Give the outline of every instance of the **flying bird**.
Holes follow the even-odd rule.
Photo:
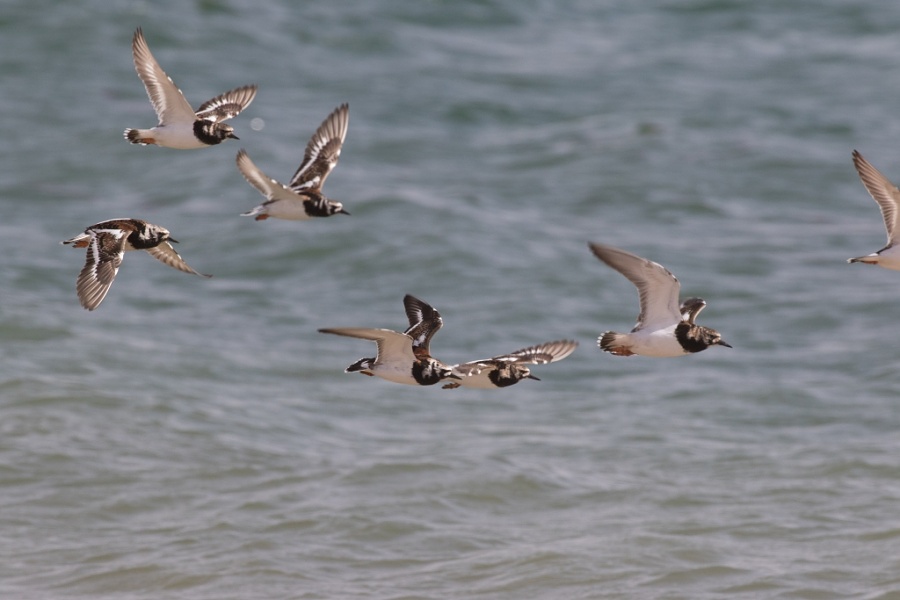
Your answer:
[[[335,109],[320,125],[307,144],[303,160],[288,185],[269,177],[255,165],[245,150],[241,149],[236,158],[238,168],[246,180],[266,198],[265,202],[241,215],[252,216],[258,221],[272,217],[288,220],[304,220],[315,217],[327,217],[337,214],[350,215],[339,201],[329,199],[321,191],[325,181],[338,162],[349,122],[349,106],[345,103]]]
[[[887,245],[881,249],[871,254],[848,259],[848,263],[859,263],[875,265],[892,270],[900,270],[900,229],[898,229],[898,201],[900,201],[900,190],[880,172],[865,159],[858,151],[854,150],[852,154],[853,161],[862,182],[869,193],[879,206],[887,234]]]
[[[143,83],[158,118],[158,125],[149,129],[125,129],[124,138],[134,144],[155,145],[178,149],[197,149],[219,144],[227,139],[239,139],[235,134],[232,126],[223,122],[236,116],[252,102],[257,92],[257,85],[248,85],[233,89],[203,103],[195,112],[180,90],[162,69],[152,54],[139,27],[133,36],[132,47],[134,64],[138,75]]]
[[[396,383],[425,386],[434,385],[447,378],[457,379],[448,366],[430,355],[429,348],[431,338],[442,325],[443,321],[437,310],[413,296],[407,295],[403,300],[411,326],[403,333],[385,329],[361,328],[329,328],[319,329],[320,332],[373,341],[376,343],[376,356],[359,359],[348,367],[345,372],[359,372],[366,375],[379,377]]]
[[[635,285],[639,293],[640,311],[635,327],[628,334],[607,331],[598,338],[599,348],[618,356],[642,355],[656,357],[675,357],[702,351],[713,345],[731,347],[716,330],[698,325],[694,321],[707,302],[697,298],[692,298],[679,305],[680,283],[672,273],[659,264],[612,246],[594,243],[588,245],[600,260],[619,272]]]
[[[107,294],[117,274],[125,251],[145,250],[152,256],[167,265],[184,272],[207,277],[211,277],[198,272],[189,266],[174,249],[171,243],[178,241],[171,238],[169,230],[139,219],[124,218],[104,221],[90,226],[82,233],[60,243],[79,248],[87,248],[85,265],[81,271],[77,280],[76,289],[81,305],[90,312],[98,307]]]
[[[459,376],[459,380],[444,385],[443,389],[454,389],[460,386],[485,389],[501,388],[513,385],[524,379],[540,380],[532,374],[528,366],[552,363],[567,357],[576,349],[578,343],[570,340],[559,340],[525,348],[500,356],[458,364],[451,367],[453,373]]]

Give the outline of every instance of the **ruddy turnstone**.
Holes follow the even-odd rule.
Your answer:
[[[659,264],[614,247],[593,243],[588,246],[600,260],[619,272],[635,285],[639,293],[640,311],[635,327],[627,334],[608,331],[599,336],[598,344],[603,350],[619,356],[640,355],[658,357],[673,357],[699,352],[713,345],[730,347],[716,330],[695,324],[694,320],[706,304],[702,299],[692,298],[679,305],[680,284],[673,274]]]
[[[89,311],[96,309],[104,299],[117,273],[123,258],[124,251],[145,250],[152,256],[167,265],[181,271],[206,277],[212,277],[198,272],[186,264],[169,242],[178,242],[171,238],[168,229],[137,219],[125,218],[104,221],[90,226],[81,234],[60,243],[69,244],[76,248],[87,248],[86,262],[78,277],[76,288],[81,305]]]
[[[140,28],[134,34],[132,46],[135,69],[143,83],[160,123],[151,129],[125,129],[124,136],[130,143],[146,145],[151,144],[178,149],[196,149],[218,144],[229,138],[238,139],[231,126],[223,122],[236,116],[251,103],[257,92],[257,86],[249,85],[236,88],[203,103],[195,112],[180,90],[162,69],[151,53]]]
[[[433,385],[447,378],[458,378],[448,366],[430,356],[429,351],[430,340],[442,324],[442,318],[436,309],[408,294],[403,300],[411,326],[403,333],[385,329],[359,328],[327,328],[317,330],[322,333],[327,333],[369,340],[376,342],[376,357],[359,359],[348,367],[345,372],[359,372],[366,375],[380,377],[389,381],[403,384],[428,386]]]
[[[335,109],[320,125],[307,144],[302,162],[287,186],[263,173],[252,161],[242,148],[236,158],[238,168],[247,181],[268,199],[264,203],[241,215],[254,216],[257,221],[271,217],[289,220],[304,220],[314,217],[328,217],[335,214],[351,214],[343,209],[342,203],[328,198],[320,191],[329,174],[337,164],[347,131],[349,116],[349,106],[345,103]]]
[[[880,172],[861,156],[855,149],[852,154],[854,164],[862,182],[871,196],[880,207],[887,234],[887,245],[883,248],[874,253],[864,256],[848,259],[849,263],[859,263],[870,264],[893,270],[900,270],[900,229],[898,229],[898,201],[900,201],[900,190]]]
[[[460,386],[485,389],[499,388],[511,386],[526,378],[540,380],[532,374],[526,365],[547,364],[566,358],[576,349],[578,342],[568,340],[559,340],[525,348],[506,354],[487,359],[468,362],[451,366],[452,372],[461,379],[444,385],[442,389],[454,389]]]

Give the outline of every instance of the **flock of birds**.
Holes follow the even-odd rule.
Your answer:
[[[571,340],[558,340],[524,348],[504,355],[453,365],[443,363],[431,356],[430,341],[444,323],[437,309],[423,301],[408,294],[403,299],[409,326],[403,333],[383,328],[325,328],[318,331],[376,342],[376,356],[361,358],[346,368],[346,372],[356,372],[398,383],[428,386],[444,381],[443,389],[508,387],[524,379],[536,379],[529,366],[559,361],[573,353],[579,343]],[[590,243],[589,247],[597,258],[626,277],[638,289],[640,310],[636,325],[629,333],[605,332],[598,339],[599,348],[616,356],[676,357],[695,353],[715,345],[731,347],[716,330],[696,324],[696,319],[707,303],[699,297],[680,302],[680,281],[660,264],[606,244]],[[228,139],[239,139],[226,121],[240,114],[256,97],[256,85],[237,87],[201,104],[196,112],[154,58],[139,27],[131,40],[134,65],[158,117],[158,125],[149,129],[125,129],[124,138],[133,144],[152,145],[178,149],[197,149],[217,145]],[[307,144],[302,162],[287,185],[265,175],[242,148],[235,159],[242,176],[267,199],[243,215],[262,220],[270,218],[302,220],[348,213],[340,202],[326,197],[321,189],[339,159],[349,123],[349,106],[345,103],[336,108],[320,125]],[[143,250],[166,265],[197,276],[210,277],[191,268],[175,250],[169,230],[137,218],[118,218],[95,223],[76,236],[60,243],[87,249],[85,263],[75,286],[81,306],[92,312],[106,298],[126,251]],[[866,189],[880,207],[888,238],[887,246],[876,252],[847,260],[900,271],[900,229],[897,225],[900,190],[854,149],[853,162]]]

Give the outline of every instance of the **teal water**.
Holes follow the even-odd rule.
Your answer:
[[[891,598],[900,596],[900,428],[897,319],[900,274],[844,262],[883,246],[884,228],[849,159],[852,148],[900,182],[897,105],[900,8],[889,3],[663,0],[640,2],[527,1],[311,3],[206,0],[192,3],[88,0],[79,3],[13,2],[0,9],[2,268],[0,278],[0,593],[3,598],[247,599],[646,598]],[[342,372],[372,344],[315,333],[322,326],[405,327],[401,298],[408,292],[438,307],[446,322],[431,348],[445,362],[463,362],[566,336],[582,342],[571,358],[534,370],[541,379],[499,391],[418,389]],[[595,348],[600,331],[631,328],[638,310],[634,288],[589,254],[588,240],[616,245],[665,264],[681,279],[684,294],[708,299],[700,322],[717,328],[733,346],[679,359],[617,358]],[[257,82],[259,97],[234,123],[240,141],[192,152],[130,146],[121,130],[156,122],[131,62],[130,39],[140,25],[156,57],[194,105],[229,88]],[[289,179],[315,126],[342,101],[350,103],[350,127],[341,161],[325,186],[353,215],[306,222],[255,221],[237,216],[262,200],[233,166],[242,146],[270,176]],[[58,243],[98,221],[128,215],[169,227],[185,260],[214,279],[193,278],[130,252],[103,306],[91,314],[80,308],[73,287],[85,256]]]

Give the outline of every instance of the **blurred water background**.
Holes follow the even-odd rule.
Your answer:
[[[0,7],[0,189],[3,268],[0,272],[0,586],[1,598],[251,599],[899,598],[900,594],[900,389],[898,333],[900,273],[844,262],[882,247],[885,228],[849,161],[852,148],[900,182],[900,5],[876,0],[442,1],[81,0],[12,0]],[[438,359],[460,363],[567,336],[582,343],[570,359],[534,370],[541,379],[498,391],[406,387],[342,372],[374,345],[316,333],[321,326],[406,327],[401,298],[408,292],[438,307],[446,324],[431,346]],[[617,358],[595,348],[600,331],[630,329],[638,312],[634,287],[589,254],[588,240],[620,246],[664,264],[681,279],[684,294],[708,299],[700,322],[718,329],[733,346],[679,359]],[[233,123],[241,140],[197,152],[130,146],[121,131],[157,122],[130,59],[130,37],[140,25],[157,59],[194,105],[235,86],[256,82],[260,95]],[[263,200],[233,166],[242,146],[271,177],[288,180],[320,120],[343,101],[351,105],[350,127],[340,164],[324,188],[353,214],[306,222],[256,221],[237,216]],[[73,287],[85,255],[58,244],[94,222],[134,216],[169,228],[187,262],[213,279],[191,277],[130,252],[104,304],[92,314],[80,308]]]

